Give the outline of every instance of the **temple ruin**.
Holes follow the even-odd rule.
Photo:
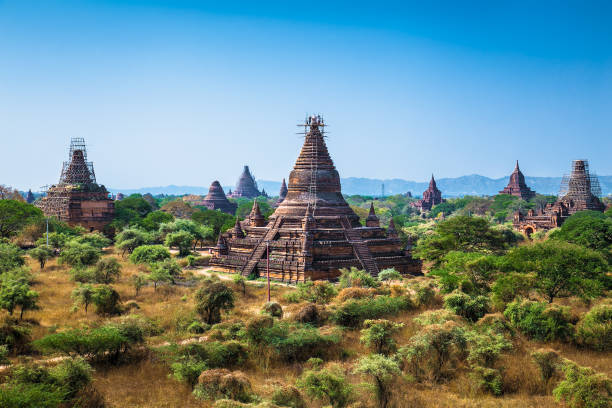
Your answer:
[[[588,160],[574,160],[572,164],[572,171],[570,175],[565,175],[562,180],[559,198],[556,202],[536,211],[532,210],[528,211],[526,216],[517,211],[514,216],[514,228],[529,236],[536,231],[547,230],[561,226],[566,219],[577,212],[587,210],[604,211],[605,207],[599,198],[601,195],[601,189],[597,177],[589,171]]]
[[[244,166],[243,172],[240,177],[238,181],[235,189],[230,195],[230,197],[235,198],[255,198],[261,195],[261,192],[258,190],[256,182],[250,171],[248,166]]]
[[[237,204],[229,201],[226,196],[222,187],[219,182],[215,180],[210,186],[208,194],[204,197],[202,201],[202,205],[211,210],[219,210],[234,216],[237,208]]]
[[[526,184],[524,175],[520,170],[518,161],[517,159],[515,168],[513,172],[510,177],[508,185],[504,189],[499,192],[499,194],[505,194],[514,196],[520,198],[524,200],[528,200],[535,197],[536,193],[529,188]]]
[[[421,262],[412,258],[410,252],[404,248],[393,226],[386,230],[380,226],[373,207],[365,227],[360,224],[359,218],[342,197],[339,175],[328,152],[324,138],[325,122],[318,116],[311,116],[304,122],[304,143],[293,170],[290,174],[286,197],[266,222],[255,200],[251,214],[243,221],[237,221],[234,228],[220,236],[210,264],[216,269],[247,275],[265,275],[268,265],[271,279],[289,282],[324,279],[332,280],[338,277],[342,268],[354,267],[365,270],[375,277],[382,269],[394,267],[402,273],[421,274]]]
[[[445,201],[442,197],[442,193],[437,187],[435,179],[433,173],[427,190],[424,191],[421,199],[415,202],[411,203],[412,206],[422,211],[430,211],[434,206],[439,204]]]
[[[92,161],[88,162],[85,142],[84,138],[72,138],[71,141],[68,161],[63,163],[59,184],[49,186],[44,197],[35,203],[43,211],[46,216],[52,216],[73,226],[80,225],[90,231],[97,230],[102,230],[112,221],[114,214],[114,203],[105,187],[97,184]]]

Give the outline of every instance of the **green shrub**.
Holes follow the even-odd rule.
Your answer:
[[[165,260],[170,258],[170,254],[169,249],[162,245],[141,245],[134,249],[130,256],[130,261],[136,264],[151,264]]]
[[[338,307],[332,314],[331,319],[338,324],[347,327],[358,327],[365,319],[374,319],[390,315],[395,315],[401,311],[413,309],[414,305],[407,296],[394,297],[386,296],[378,296],[370,299],[349,300]]]
[[[354,267],[349,268],[351,269],[340,269],[341,274],[339,278],[339,283],[341,288],[356,287],[365,287],[374,288],[379,286],[379,282],[377,280],[364,270],[360,270]]]
[[[451,310],[456,314],[474,322],[476,321],[486,314],[489,308],[489,299],[485,296],[480,295],[473,297],[461,292],[455,292],[444,297],[444,304],[445,308]]]
[[[503,391],[503,379],[500,370],[488,367],[478,366],[474,366],[472,371],[471,376],[476,382],[478,386],[482,391],[491,393],[496,396],[502,395]]]
[[[235,297],[232,289],[222,283],[212,283],[198,290],[195,295],[196,305],[196,311],[204,320],[208,324],[220,323],[222,310],[229,311],[234,307],[234,303]]]
[[[308,281],[304,282],[297,283],[297,292],[300,299],[315,303],[324,304],[328,303],[336,296],[337,292],[333,284],[326,281]]]
[[[362,335],[360,341],[373,350],[374,353],[388,355],[396,350],[396,343],[393,337],[396,334],[402,329],[404,325],[400,323],[396,323],[385,319],[381,319],[377,320],[365,320],[363,326],[365,327],[361,331]]]
[[[301,300],[300,294],[296,291],[292,291],[283,295],[283,298],[286,302],[291,303],[299,303]]]
[[[311,398],[320,400],[324,403],[328,403],[334,408],[343,408],[353,401],[353,389],[351,385],[347,380],[345,375],[338,366],[333,366],[329,368],[318,370],[308,370],[304,372],[297,382],[297,386],[301,389]]]
[[[417,306],[422,307],[430,306],[434,303],[436,296],[435,286],[430,282],[427,283],[416,285],[415,292],[415,298]]]
[[[120,304],[120,297],[117,291],[110,286],[106,285],[101,285],[93,288],[91,298],[91,303],[95,306],[97,314],[104,316],[116,315],[121,313]]]
[[[560,358],[556,352],[552,350],[540,349],[532,353],[531,352],[531,357],[538,367],[542,381],[546,386],[553,376],[554,376],[560,361]]]
[[[567,404],[569,408],[608,408],[612,403],[612,381],[604,374],[596,373],[590,368],[578,366],[572,362],[567,362],[563,368],[565,379],[553,390],[553,394],[558,401],[562,400]]]
[[[15,355],[26,353],[29,349],[29,345],[31,341],[31,331],[29,327],[13,319],[5,318],[0,325],[0,345],[6,346],[10,354]]]
[[[503,310],[509,302],[511,302],[518,296],[526,297],[535,284],[535,274],[530,274],[518,273],[514,272],[510,272],[500,275],[492,286],[492,300],[494,304],[499,310]]]
[[[271,401],[275,404],[282,407],[299,408],[306,408],[306,405],[302,397],[302,396],[297,388],[289,385],[283,385],[283,386],[276,388],[272,396]]]
[[[93,265],[97,263],[101,256],[101,250],[88,244],[82,244],[71,240],[61,252],[59,258],[59,262],[62,264],[67,264],[73,267],[83,267]]]
[[[602,304],[592,308],[584,316],[577,326],[576,335],[577,342],[581,345],[600,351],[612,351],[612,304]]]
[[[516,300],[509,304],[504,313],[505,316],[510,320],[511,324],[523,333],[530,337],[540,341],[563,340],[572,337],[573,327],[570,321],[570,315],[569,308],[545,303],[525,300]]]
[[[381,271],[378,275],[378,280],[382,282],[394,280],[401,280],[402,276],[396,269],[392,268],[388,268]]]
[[[58,383],[62,385],[70,397],[74,397],[79,391],[92,381],[92,376],[93,370],[89,364],[83,359],[78,357],[71,359],[66,359],[61,362],[50,370],[51,377]]]
[[[25,260],[23,256],[23,252],[18,246],[8,243],[0,242],[0,271],[6,271],[17,268],[21,267],[25,264]]]
[[[171,364],[172,375],[174,379],[180,382],[184,382],[188,384],[192,387],[196,384],[199,376],[207,367],[205,362],[187,359],[183,361],[177,362]]]
[[[361,358],[354,369],[354,373],[358,373],[366,375],[370,377],[374,380],[374,389],[378,402],[378,407],[385,408],[388,406],[392,391],[391,384],[394,378],[401,374],[398,364],[394,359],[378,354],[373,354]]]

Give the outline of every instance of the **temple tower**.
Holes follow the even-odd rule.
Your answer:
[[[233,215],[235,214],[237,208],[237,204],[229,201],[226,196],[220,183],[216,179],[211,185],[207,194],[202,201],[202,205],[212,210],[219,210],[226,213]]]
[[[513,172],[510,177],[508,185],[501,191],[500,190],[499,194],[506,194],[518,197],[524,200],[528,200],[535,197],[536,193],[529,188],[526,184],[524,175],[520,170],[518,161],[517,159],[515,168]]]
[[[270,276],[274,279],[291,282],[321,279],[333,280],[338,277],[342,268],[358,267],[376,276],[381,269],[392,267],[403,273],[420,274],[421,263],[406,253],[395,231],[387,231],[381,227],[373,208],[367,220],[368,226],[362,228],[359,218],[346,202],[341,193],[340,178],[327,149],[324,132],[325,123],[320,116],[310,116],[303,125],[304,129],[304,143],[289,178],[286,196],[269,218],[266,225],[256,202],[247,220],[237,223],[235,229],[223,235],[221,250],[215,252],[210,262],[216,268],[247,275],[262,274],[270,265]],[[265,259],[268,246],[270,250],[270,260]]]
[[[52,216],[71,225],[80,225],[89,230],[103,230],[114,218],[114,203],[109,193],[103,185],[97,185],[93,164],[87,161],[87,152],[84,138],[72,138],[69,153],[69,160],[63,163],[59,183],[48,188],[45,196],[35,204],[41,208],[46,216]]]
[[[423,193],[422,199],[415,202],[410,205],[423,211],[430,211],[434,206],[444,202],[441,191],[437,187],[435,179],[433,173],[427,191],[426,189]]]
[[[258,190],[256,182],[250,171],[249,167],[245,165],[242,173],[237,183],[235,190],[231,193],[231,197],[236,198],[244,197],[245,198],[255,198],[261,195],[261,192]]]

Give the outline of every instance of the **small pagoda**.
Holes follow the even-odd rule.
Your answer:
[[[599,211],[603,212],[606,209],[599,197],[601,196],[601,190],[598,179],[595,174],[590,174],[588,160],[574,160],[572,164],[572,170],[570,175],[565,175],[562,180],[559,198],[554,204],[548,204],[543,208],[538,209],[537,211],[531,210],[525,215],[517,211],[514,216],[514,228],[529,236],[536,231],[547,230],[561,226],[566,219],[577,212],[587,210]]]
[[[97,230],[102,231],[114,218],[114,202],[106,188],[102,185],[97,184],[93,164],[87,161],[87,152],[84,138],[72,138],[69,153],[69,160],[63,164],[59,183],[51,186],[47,189],[46,196],[36,202],[36,204],[46,216],[52,216],[73,226],[78,224],[90,231]]]
[[[499,192],[499,194],[505,194],[514,196],[524,200],[528,200],[535,197],[536,193],[533,191],[526,185],[525,178],[519,167],[518,160],[517,159],[515,168],[513,172],[510,177],[508,185],[504,189]]]
[[[437,187],[435,179],[433,173],[427,190],[424,191],[421,199],[415,202],[411,203],[412,206],[422,211],[430,211],[434,206],[439,204],[445,201],[442,197],[442,193]]]
[[[339,175],[328,152],[324,137],[324,122],[320,116],[310,116],[303,125],[305,140],[299,156],[290,175],[286,197],[266,222],[259,209],[259,204],[255,201],[250,215],[242,222],[237,221],[233,229],[220,236],[210,264],[216,269],[239,273],[244,276],[265,274],[269,265],[270,277],[279,281],[294,282],[310,280],[335,280],[340,274],[340,269],[354,267],[365,270],[375,277],[382,269],[394,267],[402,273],[421,274],[421,262],[412,258],[409,250],[403,247],[393,226],[387,230],[381,227],[372,206],[365,228],[360,224],[359,217],[350,207],[342,196]]]
[[[288,191],[285,178],[283,178],[279,193],[279,197],[275,204],[276,207],[282,203],[286,197]]]
[[[261,195],[261,192],[257,189],[257,184],[249,169],[249,167],[245,165],[242,173],[238,181],[235,189],[230,195],[230,197],[235,198],[255,198]]]
[[[207,194],[202,201],[202,205],[211,210],[219,210],[234,216],[237,208],[237,204],[229,201],[226,196],[220,183],[216,179],[211,185]]]

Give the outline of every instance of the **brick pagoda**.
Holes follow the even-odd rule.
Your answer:
[[[240,177],[238,181],[235,189],[230,195],[230,197],[235,198],[255,198],[261,195],[261,192],[258,190],[256,182],[250,171],[248,166],[244,166],[243,172]]]
[[[341,268],[358,267],[376,276],[381,269],[394,267],[402,273],[421,274],[421,262],[413,259],[408,251],[403,248],[395,230],[386,230],[379,226],[374,213],[368,217],[369,226],[361,226],[359,218],[342,197],[339,175],[328,152],[323,133],[325,124],[319,116],[311,116],[304,124],[305,140],[299,156],[290,175],[286,197],[266,222],[260,214],[258,203],[254,202],[253,210],[246,220],[236,223],[235,228],[220,236],[216,249],[210,262],[217,269],[249,275],[263,276],[266,272],[268,249],[270,273],[272,279],[290,282],[325,279],[332,280],[339,276]]]
[[[35,204],[43,211],[46,216],[52,216],[73,226],[80,225],[90,231],[97,230],[102,231],[114,218],[114,203],[109,193],[103,185],[97,184],[93,167],[93,163],[87,161],[87,154],[84,138],[72,138],[68,162],[64,162],[59,183],[48,188],[45,196]]]
[[[412,206],[422,211],[430,211],[434,206],[444,202],[441,191],[437,187],[436,182],[433,173],[427,190],[424,191],[421,199],[415,202],[411,203]]]
[[[535,197],[536,193],[529,188],[526,184],[524,175],[520,170],[518,161],[517,159],[515,168],[513,172],[510,177],[508,185],[501,191],[500,190],[499,194],[506,194],[518,197],[524,200],[528,200]]]
[[[224,192],[222,187],[219,182],[215,180],[211,185],[208,193],[203,199],[201,204],[209,209],[214,210],[219,210],[226,213],[233,215],[235,214],[237,208],[237,204],[229,201],[226,196]]]

